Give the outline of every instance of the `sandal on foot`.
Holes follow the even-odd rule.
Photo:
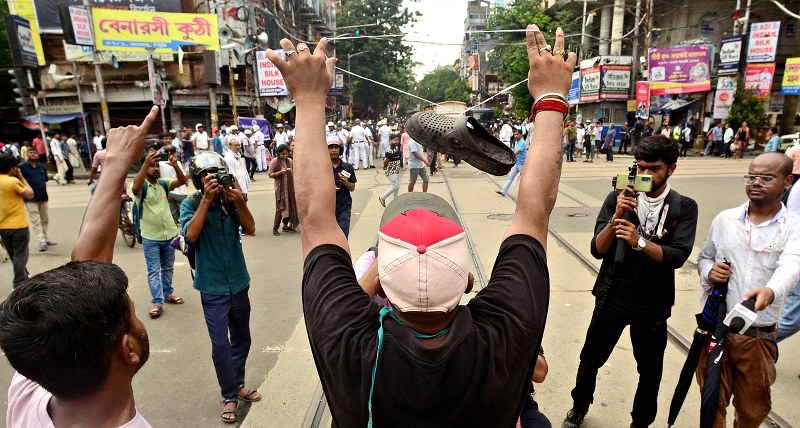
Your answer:
[[[174,304],[182,304],[184,303],[184,299],[180,297],[176,296],[171,296],[169,297],[164,299],[165,303]]]
[[[163,314],[163,310],[162,306],[154,305],[150,310],[148,315],[152,318],[156,318]]]
[[[490,174],[499,176],[507,174],[515,163],[514,153],[509,146],[505,145],[487,131],[478,121],[471,117],[450,117],[428,112],[417,112],[406,121],[406,132],[416,141],[427,148],[452,156],[457,156],[479,169]]]
[[[240,390],[239,394],[237,396],[238,399],[248,402],[255,402],[260,401],[262,397],[261,397],[260,393],[256,390],[248,390],[246,394],[244,395],[241,394],[241,390],[245,388],[243,386]]]
[[[380,196],[379,195],[378,199],[380,203],[383,207],[386,207],[386,199],[384,197]]]
[[[220,415],[221,420],[226,423],[234,423],[238,421],[238,416],[236,412],[238,408],[238,401],[235,399],[227,399],[223,401],[223,409]],[[236,407],[230,408],[224,407],[230,403],[234,403]]]

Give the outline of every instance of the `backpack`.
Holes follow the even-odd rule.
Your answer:
[[[147,189],[147,183],[144,183],[141,188],[139,198],[134,198],[133,209],[132,208],[134,230],[137,242],[141,244],[142,242],[142,238],[140,230],[140,224],[143,214],[142,203],[146,197]],[[170,192],[168,183],[164,180],[159,178],[156,182],[164,188],[166,195]]]

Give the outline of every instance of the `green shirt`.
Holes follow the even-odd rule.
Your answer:
[[[152,184],[145,180],[142,185],[139,195],[136,195],[137,201],[140,196],[144,186],[147,186],[146,197],[141,205],[142,209],[142,213],[140,223],[140,231],[143,239],[161,241],[172,240],[178,233],[178,229],[172,216],[167,197],[168,193],[158,181]],[[167,182],[167,188],[170,188],[171,184],[176,179],[164,178],[160,180]],[[133,186],[131,183],[131,194]]]
[[[214,295],[231,295],[236,294],[249,287],[250,278],[247,270],[238,228],[241,223],[238,211],[234,211],[223,218],[223,212],[219,204],[213,204],[209,207],[203,227],[195,244],[195,264],[196,272],[193,285],[199,292]],[[182,202],[180,219],[182,226],[182,233],[185,237],[188,226],[196,211],[191,195]]]
[[[568,141],[576,141],[577,139],[577,131],[576,129],[572,127],[568,127],[567,130],[567,135]]]

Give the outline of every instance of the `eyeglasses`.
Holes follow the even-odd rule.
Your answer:
[[[774,184],[778,177],[776,177],[765,175],[761,175],[747,174],[743,176],[744,183],[747,185],[752,185],[758,180],[760,181],[761,185],[765,187],[769,187]],[[785,178],[784,176],[779,178]]]

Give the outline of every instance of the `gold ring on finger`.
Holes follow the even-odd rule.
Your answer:
[[[539,53],[546,51],[550,52],[552,49],[551,44],[550,46],[549,44],[544,47],[539,49]]]
[[[554,57],[555,56],[564,56],[565,52],[565,50],[563,49],[559,49],[553,52]]]

